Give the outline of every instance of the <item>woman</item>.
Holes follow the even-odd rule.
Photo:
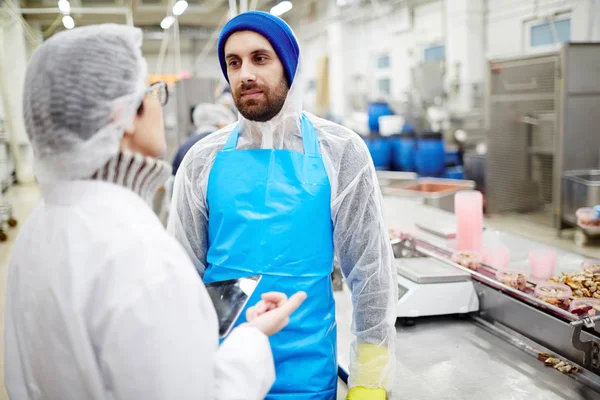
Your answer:
[[[267,336],[275,333],[287,324],[289,314],[300,305],[305,295],[300,293],[287,300],[282,294],[271,293],[247,312],[248,323],[235,330],[219,348],[217,320],[212,304],[194,268],[177,242],[167,234],[147,203],[170,174],[170,165],[157,159],[165,150],[161,105],[168,99],[165,84],[145,85],[146,64],[140,52],[141,30],[119,25],[102,25],[75,29],[55,35],[34,52],[26,73],[24,111],[27,131],[35,153],[36,175],[42,187],[43,199],[24,226],[16,242],[9,269],[5,327],[5,385],[12,399],[256,399],[265,397],[274,380],[274,366]]]

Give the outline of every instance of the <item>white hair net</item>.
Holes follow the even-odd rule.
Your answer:
[[[354,309],[352,328],[355,338],[352,345],[349,386],[392,389],[395,367],[395,330],[397,291],[395,273],[392,269],[393,254],[382,211],[382,198],[374,166],[364,141],[355,133],[347,128],[306,113],[316,130],[322,155],[331,185],[331,217],[334,224],[334,243],[336,254],[351,292]],[[208,243],[208,210],[206,196],[208,179],[217,153],[221,151],[235,124],[216,132],[198,143],[187,153],[175,178],[173,204],[167,228],[183,245],[199,272],[203,274],[207,265],[206,258]],[[304,152],[300,121],[302,110],[303,78],[300,58],[295,77],[281,112],[268,122],[249,121],[239,115],[240,135],[236,149],[278,148]]]
[[[59,180],[72,180],[90,177],[119,151],[120,143],[125,130],[132,122],[145,93],[146,65],[141,53],[142,32],[138,29],[123,25],[106,24],[84,27],[58,33],[41,45],[34,53],[27,68],[24,91],[24,114],[27,132],[34,150],[36,176],[41,183]]]
[[[206,103],[200,103],[195,107],[192,115],[193,121],[197,131],[203,133],[209,131],[216,131],[215,127],[228,125],[236,121],[236,116],[226,107],[218,104]]]

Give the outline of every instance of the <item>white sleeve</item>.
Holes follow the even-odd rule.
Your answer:
[[[395,306],[397,298],[397,286],[392,267],[393,253],[383,217],[382,206],[382,198],[375,170],[364,141],[360,140],[348,143],[338,176],[337,195],[332,203],[332,209],[334,225],[334,243],[341,268],[352,294],[353,310],[352,330],[355,337],[351,346],[349,387],[359,386],[392,389],[395,364]],[[378,356],[364,356],[365,351]]]
[[[206,268],[206,256],[208,245],[208,214],[204,193],[192,179],[188,175],[186,162],[189,162],[188,158],[193,152],[189,151],[176,175],[173,190],[173,195],[167,230],[183,247],[199,273],[202,277]]]
[[[240,326],[232,331],[228,337],[222,344],[217,354],[216,369],[216,380],[218,397],[222,399],[263,399],[270,389],[275,380],[275,368],[268,337],[257,329],[247,326]],[[236,382],[235,386],[231,382]]]
[[[274,382],[274,367],[268,339],[254,328],[235,329],[219,349],[217,334],[217,320],[209,297],[198,277],[189,275],[185,277],[174,275],[164,279],[160,279],[132,294],[129,302],[113,314],[103,346],[99,349],[101,367],[107,389],[114,393],[114,398],[122,400],[135,399],[153,400],[176,399],[263,399]]]

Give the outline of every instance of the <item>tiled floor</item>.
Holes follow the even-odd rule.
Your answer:
[[[560,239],[547,220],[547,212],[524,216],[520,214],[489,217],[487,222],[488,226],[498,229],[520,234],[539,241],[583,254],[587,256],[600,258],[600,247],[577,248],[568,233]],[[13,243],[19,228],[40,199],[39,189],[35,185],[19,186],[13,188],[5,195],[4,200],[12,203],[15,217],[20,225],[15,229],[8,231],[9,241],[0,244],[0,373],[3,378],[3,343],[4,321],[4,309],[6,286],[7,266]],[[338,293],[337,299],[338,307],[337,311],[340,335],[340,347],[347,347],[350,338],[349,329],[351,314],[351,304],[346,293]],[[8,399],[2,378],[0,385],[0,400]],[[339,358],[342,363],[347,362],[347,355],[341,352]],[[344,399],[345,390],[341,385],[338,399]]]

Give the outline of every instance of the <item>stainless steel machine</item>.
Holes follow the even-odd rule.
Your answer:
[[[568,171],[595,168],[599,165],[599,140],[597,128],[600,124],[600,82],[597,75],[600,70],[600,43],[568,43],[557,53],[490,61],[486,112],[488,158],[486,182],[488,212],[495,213],[509,211],[525,212],[539,209],[545,205],[552,206],[548,222],[561,230],[570,219],[563,211],[563,176]]]

